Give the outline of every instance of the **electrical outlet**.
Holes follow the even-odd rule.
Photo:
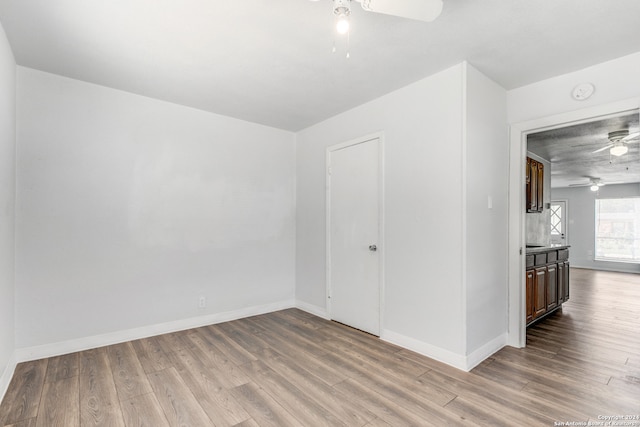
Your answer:
[[[200,296],[198,300],[198,306],[201,310],[202,309],[206,307],[206,297],[202,296]]]

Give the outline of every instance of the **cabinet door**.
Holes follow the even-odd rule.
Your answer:
[[[538,201],[537,197],[538,193],[538,167],[539,163],[535,160],[531,160],[530,173],[530,211],[534,212],[538,210]]]
[[[557,291],[558,299],[557,303],[562,304],[565,300],[565,293],[566,293],[565,289],[566,285],[565,280],[565,273],[566,267],[564,262],[559,262],[557,265],[558,270],[557,275],[557,281],[558,287]]]
[[[547,267],[539,267],[534,270],[534,308],[533,306],[534,314],[533,313],[534,319],[547,312],[546,295]]]
[[[557,307],[558,303],[558,271],[557,264],[552,264],[547,266],[547,274],[546,295],[547,311],[552,310]]]
[[[526,273],[526,323],[529,324],[534,318],[534,270],[527,270]]]
[[[562,264],[564,264],[564,268],[563,277],[564,287],[563,298],[565,302],[569,300],[570,277],[570,266],[568,261],[566,261]]]
[[[542,213],[544,206],[543,190],[544,188],[544,166],[542,163],[538,163],[537,168],[537,181],[536,185],[537,195],[536,199],[537,203],[537,211]]]
[[[525,167],[526,173],[526,212],[530,212],[532,208],[532,197],[531,184],[532,186],[531,179],[531,160],[528,156],[526,159],[526,169]]]

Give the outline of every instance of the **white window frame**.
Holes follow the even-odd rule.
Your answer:
[[[600,217],[599,212],[599,204],[605,201],[616,200],[628,200],[632,199],[640,203],[640,197],[619,197],[617,198],[604,198],[595,200],[594,209],[594,216],[595,220],[594,227],[595,227],[594,234],[594,261],[615,262],[636,264],[640,264],[640,253],[636,254],[636,258],[626,258],[606,257],[598,255],[598,238],[608,238],[603,236],[599,236],[598,233]],[[626,239],[622,237],[618,239],[627,240],[640,241],[640,211],[637,211],[638,218],[635,218],[634,231],[633,230],[634,235],[632,238]],[[614,236],[612,239],[616,239]]]

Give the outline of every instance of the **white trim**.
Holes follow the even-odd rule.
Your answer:
[[[468,287],[467,278],[468,258],[467,254],[468,248],[468,239],[467,234],[468,216],[467,211],[468,207],[467,196],[467,174],[468,162],[467,153],[468,121],[467,113],[468,107],[468,64],[465,60],[462,64],[462,69],[461,78],[462,96],[461,103],[462,107],[461,114],[462,121],[461,132],[461,184],[461,239],[460,243],[461,247],[461,267],[460,271],[461,289],[462,324],[460,337],[466,351],[468,344],[468,329],[467,325],[468,317],[467,291]]]
[[[387,342],[391,343],[454,367],[463,371],[468,372],[487,358],[504,347],[507,341],[507,334],[502,334],[488,342],[474,351],[468,356],[464,356],[441,348],[389,330],[384,330],[380,339]]]
[[[327,319],[331,319],[332,308],[331,303],[331,238],[330,234],[331,226],[331,176],[330,172],[331,164],[331,153],[352,146],[368,142],[374,140],[378,139],[378,204],[379,208],[378,217],[378,252],[379,310],[378,316],[379,332],[381,335],[383,328],[383,322],[385,286],[384,277],[385,253],[384,224],[385,212],[384,205],[385,190],[384,181],[384,132],[380,131],[340,143],[332,145],[326,148],[325,175],[325,183],[326,187],[325,198],[325,237],[326,295]]]
[[[213,314],[152,325],[82,338],[36,346],[16,349],[15,354],[16,360],[21,362],[56,356],[129,341],[219,323],[272,312],[295,307],[293,299],[278,302],[231,311]]]
[[[466,371],[466,358],[459,354],[450,351],[404,335],[388,330],[384,330],[381,335],[380,339],[387,342],[394,344],[422,355],[439,361],[452,366],[458,369]]]
[[[12,378],[14,374],[17,364],[16,356],[15,351],[9,359],[3,373],[0,377],[0,402],[2,402],[10,384]]]
[[[299,309],[306,312],[326,320],[330,320],[327,310],[324,308],[307,303],[302,301],[296,300],[295,306]]]
[[[507,333],[504,333],[491,340],[472,352],[472,353],[466,356],[466,371],[470,371],[486,359],[507,345]]]
[[[525,244],[525,215],[524,211],[525,199],[525,179],[524,168],[526,153],[527,135],[530,133],[594,121],[613,116],[617,116],[624,112],[636,110],[640,107],[640,98],[634,98],[554,115],[511,125],[510,132],[509,222],[509,325],[507,343],[515,347],[524,347],[526,343],[525,304],[524,248]]]

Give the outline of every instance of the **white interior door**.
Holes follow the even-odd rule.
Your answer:
[[[552,201],[550,205],[550,238],[551,244],[559,244],[564,245],[568,244],[566,212],[567,212],[567,201]]]
[[[332,319],[378,336],[380,332],[380,253],[379,249],[380,209],[380,138],[374,138],[351,144],[329,147],[327,159],[328,166],[327,185],[328,230],[327,241],[329,314]]]

